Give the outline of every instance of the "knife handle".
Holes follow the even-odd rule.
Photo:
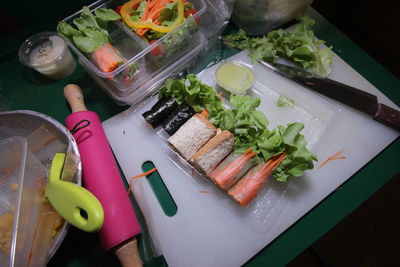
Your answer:
[[[386,105],[382,104],[378,104],[377,112],[375,113],[374,118],[376,120],[393,128],[397,130],[400,130],[400,111],[394,109]]]

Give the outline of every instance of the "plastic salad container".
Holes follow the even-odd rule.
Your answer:
[[[20,137],[11,137],[0,141],[0,236],[0,266],[28,266],[31,250],[32,241],[39,216],[43,196],[45,172],[45,168],[27,148],[27,142],[26,138]]]
[[[81,64],[92,78],[119,104],[132,104],[144,98],[150,91],[161,83],[168,77],[180,71],[189,65],[192,59],[206,46],[207,42],[200,28],[204,27],[197,23],[202,23],[200,17],[206,10],[206,6],[203,0],[190,0],[197,12],[190,17],[184,20],[179,26],[156,41],[149,44],[141,38],[132,30],[121,21],[109,22],[107,28],[112,44],[119,52],[126,62],[110,72],[103,72],[90,60],[90,56],[83,53],[69,40],[66,37],[67,44],[78,57]],[[92,13],[97,9],[102,8],[108,8],[113,9],[117,6],[125,3],[126,1],[113,0],[109,1],[100,0],[90,5],[89,8]],[[62,20],[70,25],[73,25],[73,20],[80,17],[82,11],[80,11]],[[164,53],[157,53],[161,48]]]

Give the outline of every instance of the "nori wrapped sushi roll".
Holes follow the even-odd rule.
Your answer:
[[[166,132],[170,135],[172,135],[187,121],[195,114],[194,110],[189,106],[184,103],[183,103],[179,105],[177,109],[176,109],[171,113],[169,115],[164,121],[162,124]]]
[[[142,115],[147,123],[151,125],[154,128],[161,124],[167,117],[170,113],[178,107],[178,104],[173,98],[169,97],[164,97],[159,100],[150,110],[143,113]]]

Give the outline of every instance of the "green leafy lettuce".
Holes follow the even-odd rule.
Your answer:
[[[101,8],[95,10],[95,16],[91,13],[89,8],[85,6],[82,10],[80,17],[74,19],[73,21],[74,27],[70,25],[65,22],[60,22],[58,29],[58,32],[73,42],[76,47],[81,51],[85,53],[91,53],[95,51],[102,45],[107,42],[110,42],[110,38],[108,33],[106,29],[108,22],[113,21],[119,20],[120,16],[116,12],[111,9]]]
[[[289,123],[286,127],[278,126],[279,131],[282,137],[282,145],[281,145],[286,153],[286,157],[285,158],[278,167],[274,170],[273,175],[278,181],[287,181],[288,178],[292,176],[299,176],[303,175],[304,171],[309,169],[313,169],[313,161],[317,161],[317,157],[306,148],[307,142],[304,136],[300,132],[305,126],[301,123]]]
[[[133,21],[137,22],[140,21],[143,15],[145,9],[147,5],[147,1],[140,1],[138,8],[136,10],[132,9],[131,11],[131,15],[130,16],[132,20]]]
[[[169,26],[173,24],[177,18],[178,16],[178,4],[176,3],[168,3],[164,6],[166,7],[160,11],[160,15],[158,19],[162,26]]]
[[[172,79],[170,78],[166,80],[164,86],[160,89],[159,93],[159,97],[169,96],[172,97],[180,104],[184,102],[193,108],[195,112],[200,112],[207,108],[209,115],[208,119],[213,123],[214,123],[218,116],[218,114],[224,110],[221,99],[216,95],[215,89],[208,85],[203,83],[193,74],[189,74],[186,78],[178,79]]]
[[[306,141],[304,137],[300,132],[305,126],[301,123],[291,123],[286,126],[279,126],[272,130],[267,129],[268,121],[262,112],[256,110],[260,103],[260,99],[247,96],[231,95],[230,103],[233,108],[224,111],[220,113],[219,123],[218,127],[231,131],[235,137],[235,153],[244,153],[250,146],[258,153],[256,160],[268,161],[272,157],[285,152],[286,156],[284,160],[274,172],[273,174],[278,181],[285,181],[291,176],[301,176],[305,170],[312,169],[314,160],[317,160],[316,156],[309,151],[306,147]]]
[[[279,97],[277,101],[277,106],[280,107],[290,107],[294,106],[294,101],[286,97],[280,96]]]
[[[316,21],[305,15],[300,15],[296,18],[298,22],[293,31],[284,31],[280,29],[272,31],[261,37],[251,37],[247,36],[245,31],[240,30],[236,33],[226,36],[223,39],[226,45],[234,48],[250,50],[249,56],[252,58],[253,62],[257,62],[257,60],[264,60],[274,63],[280,58],[284,58],[293,62],[305,69],[308,69],[321,76],[327,76],[331,71],[333,53],[331,47],[321,48],[324,41],[316,39],[311,27]]]
[[[231,109],[226,109],[219,114],[217,124],[222,130],[229,130],[235,137],[235,153],[243,153],[250,147],[252,147],[254,151],[259,151],[257,144],[257,140],[261,134],[267,127],[268,121],[264,114],[256,109],[260,104],[260,98],[253,98],[249,96],[231,95],[230,100]]]

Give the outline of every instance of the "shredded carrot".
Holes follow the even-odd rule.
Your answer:
[[[252,151],[254,149],[250,146],[245,152],[244,155],[246,155]]]
[[[151,30],[148,28],[142,28],[140,29],[136,29],[136,33],[140,36],[142,37],[148,30]]]
[[[206,118],[208,117],[208,113],[209,114],[207,109],[205,109],[199,114],[202,116]]]
[[[10,177],[11,173],[11,171],[7,169],[0,169],[0,175],[3,180],[4,180]]]
[[[168,0],[158,0],[156,1],[154,0],[149,3],[149,11],[147,15],[146,19],[150,19],[155,15],[159,16],[160,12],[164,9],[165,5],[165,4],[171,2]],[[156,4],[151,4],[154,3]]]
[[[346,157],[344,156],[340,157],[336,157],[338,156],[342,154],[343,154],[344,150],[343,149],[333,155],[327,159],[322,163],[320,165],[318,168],[319,169],[330,161],[341,159],[346,159]]]
[[[164,8],[166,3],[172,2],[168,0],[149,0],[151,1],[146,1],[148,2],[143,12],[141,19],[141,21],[151,20],[154,24],[160,25],[160,22],[157,20],[160,15],[160,13]],[[143,37],[146,32],[150,30],[150,28],[143,28],[139,29],[136,29],[136,33],[140,36]]]
[[[141,177],[146,176],[156,171],[158,169],[154,168],[150,170],[139,175],[132,177],[129,179],[129,183],[128,194],[130,193],[131,189],[133,186],[132,187],[132,182],[133,180]]]
[[[144,21],[147,19],[147,15],[149,10],[149,5],[150,5],[149,1],[146,2],[148,2],[145,7],[142,15],[141,20]]]

